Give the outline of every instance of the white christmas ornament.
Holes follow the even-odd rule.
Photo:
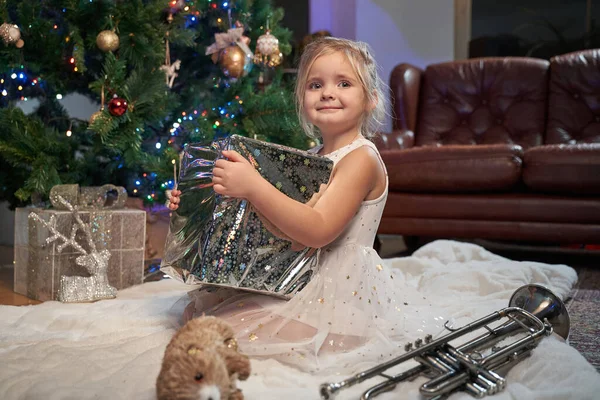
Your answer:
[[[283,56],[279,48],[279,40],[269,32],[271,31],[267,29],[266,33],[258,38],[254,58],[254,64],[264,65],[272,68],[281,64]]]
[[[21,33],[19,27],[16,25],[7,23],[3,23],[0,27],[0,35],[5,45],[17,43],[21,37]]]
[[[261,53],[262,55],[269,56],[275,53],[279,53],[279,40],[268,31],[257,39],[256,51]]]

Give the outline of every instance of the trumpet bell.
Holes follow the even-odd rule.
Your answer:
[[[557,334],[565,340],[568,339],[570,328],[570,320],[568,312],[562,300],[546,287],[538,284],[527,284],[517,289],[510,298],[509,307],[519,307],[533,314],[542,321],[546,320],[552,326],[553,332]]]

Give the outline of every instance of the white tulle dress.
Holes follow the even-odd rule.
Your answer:
[[[240,350],[252,357],[272,358],[310,372],[324,371],[332,368],[338,372],[352,372],[397,355],[399,345],[429,333],[436,334],[443,330],[444,318],[431,313],[429,301],[415,289],[404,284],[401,272],[387,267],[372,247],[388,194],[387,188],[379,198],[363,202],[355,216],[338,239],[320,250],[318,271],[304,289],[288,301],[226,288],[204,287],[188,293],[192,300],[184,314],[184,320],[204,314],[217,316],[228,321],[238,333]],[[360,136],[350,144],[326,155],[336,163],[349,153],[362,146],[369,146],[377,151],[375,144]]]

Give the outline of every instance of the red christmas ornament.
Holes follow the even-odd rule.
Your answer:
[[[114,116],[121,116],[126,112],[128,108],[128,104],[126,100],[115,95],[115,97],[114,97],[109,101],[108,106],[109,113]]]

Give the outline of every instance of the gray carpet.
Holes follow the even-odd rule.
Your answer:
[[[575,348],[600,372],[600,269],[591,267],[575,267],[578,273],[579,279],[566,304],[568,309],[571,321],[571,332],[569,340],[570,344]]]

